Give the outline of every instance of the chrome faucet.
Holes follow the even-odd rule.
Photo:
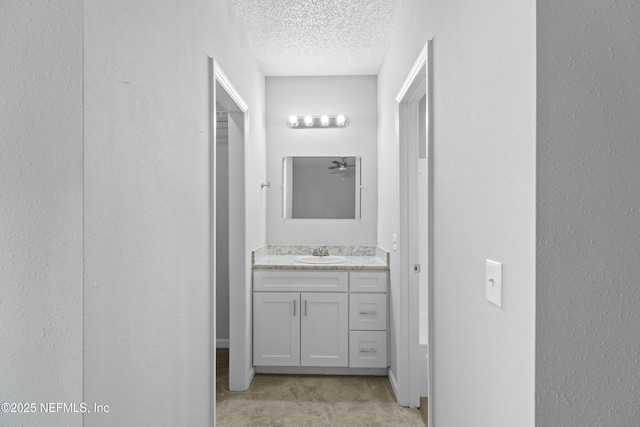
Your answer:
[[[313,250],[313,256],[318,256],[322,257],[325,256],[329,256],[329,253],[327,248],[325,247],[323,248],[317,248]]]

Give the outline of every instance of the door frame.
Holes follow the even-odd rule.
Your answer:
[[[216,286],[216,257],[218,249],[216,239],[216,177],[215,168],[217,156],[216,149],[216,141],[217,133],[216,124],[218,93],[217,84],[221,86],[234,104],[243,115],[242,149],[241,170],[236,172],[238,179],[242,180],[242,206],[237,215],[244,220],[237,230],[229,229],[230,236],[229,240],[236,239],[237,243],[229,257],[236,259],[239,264],[239,269],[244,286],[230,286],[229,292],[230,306],[235,306],[234,310],[230,310],[229,326],[230,376],[230,389],[247,390],[255,374],[252,364],[251,323],[251,269],[250,256],[248,250],[248,223],[246,217],[248,203],[247,174],[248,170],[247,161],[249,107],[213,57],[209,57],[209,80],[210,84],[209,123],[209,245],[210,320],[210,368],[212,372],[210,376],[210,391],[212,399],[211,426],[215,425],[216,389]],[[231,236],[234,231],[235,237]]]
[[[419,120],[418,105],[423,96],[427,96],[426,122],[427,128],[427,238],[427,265],[420,268],[427,268],[428,310],[428,363],[429,425],[433,427],[433,350],[434,346],[433,333],[433,226],[433,129],[432,40],[428,40],[406,78],[396,98],[396,143],[398,161],[397,176],[399,196],[398,221],[399,230],[398,243],[398,257],[399,271],[396,275],[400,281],[400,298],[403,315],[400,324],[399,379],[399,403],[404,406],[415,407],[419,406],[420,390],[418,378],[414,373],[419,372],[419,288],[418,276],[414,271],[414,264],[420,264],[418,256],[418,240],[410,230],[416,230],[419,223],[418,216],[417,180],[408,178],[417,176],[417,145]]]

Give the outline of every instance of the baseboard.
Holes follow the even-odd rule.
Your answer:
[[[399,391],[397,381],[395,378],[391,369],[388,370],[388,375],[389,381],[393,390],[397,401],[399,401]]]
[[[247,385],[247,389],[249,388],[255,376],[256,372],[255,367],[252,366],[249,371],[246,383]]]
[[[229,339],[216,339],[216,348],[229,348]]]
[[[383,376],[387,375],[387,370],[384,368],[359,368],[337,367],[312,367],[268,366],[255,366],[255,373],[278,374],[300,374],[323,375],[364,375]]]
[[[429,385],[429,373],[428,369],[429,365],[428,353],[424,354],[425,359],[423,364],[421,364],[420,369],[420,397],[428,397]]]

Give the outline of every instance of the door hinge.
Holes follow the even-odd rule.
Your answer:
[[[419,272],[421,271],[421,267],[420,264],[414,264],[414,272],[420,273]]]

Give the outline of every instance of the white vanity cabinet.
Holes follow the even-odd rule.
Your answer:
[[[253,364],[258,367],[374,368],[387,368],[387,271],[323,271],[271,269],[253,271]]]

